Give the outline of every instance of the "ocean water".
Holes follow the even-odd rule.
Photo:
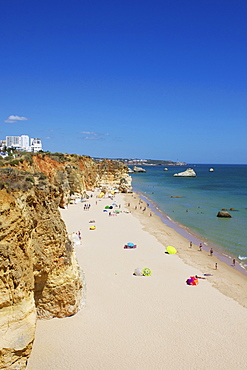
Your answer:
[[[168,216],[168,218],[189,231],[190,234],[203,242],[205,249],[212,247],[222,256],[229,260],[229,265],[234,257],[237,261],[239,266],[247,272],[247,165],[201,165],[174,166],[168,166],[168,171],[164,171],[164,166],[142,166],[148,172],[131,174],[133,190],[141,193],[151,201],[158,210]],[[173,174],[183,171],[190,167],[194,169],[198,176],[194,178],[174,177]],[[217,212],[225,208],[232,216],[232,218],[217,218]],[[214,172],[209,171],[210,168],[214,168]]]

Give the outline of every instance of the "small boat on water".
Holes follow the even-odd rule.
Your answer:
[[[210,167],[209,172],[214,172],[214,170],[215,169],[211,168]]]

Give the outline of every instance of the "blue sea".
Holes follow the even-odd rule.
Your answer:
[[[203,242],[203,248],[207,250],[212,247],[217,255],[227,263],[231,265],[233,257],[236,259],[238,269],[245,273],[247,272],[247,165],[190,165],[183,166],[168,166],[168,171],[164,171],[164,166],[141,166],[146,169],[146,173],[137,173],[131,174],[133,190],[139,192],[151,202],[153,209],[159,213],[165,222],[168,220],[174,221],[175,225],[182,234],[186,231],[186,237],[196,243]],[[174,173],[185,171],[188,168],[193,168],[197,175],[196,177],[173,177]],[[217,212],[225,208],[232,216],[232,218],[221,218],[217,217]],[[215,170],[212,172],[208,171],[211,167]]]

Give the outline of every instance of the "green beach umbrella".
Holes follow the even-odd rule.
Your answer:
[[[152,272],[150,268],[144,268],[142,271],[143,275],[145,276],[149,276],[153,273]]]
[[[167,245],[166,250],[168,253],[169,254],[176,254],[177,252],[177,250],[172,246],[168,246]]]

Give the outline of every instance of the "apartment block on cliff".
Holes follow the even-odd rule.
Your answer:
[[[42,143],[40,139],[36,138],[31,138],[30,139],[28,135],[23,135],[19,136],[6,136],[6,140],[4,141],[3,139],[2,144],[2,148],[3,148],[5,144],[7,148],[14,148],[21,151],[33,152],[37,152],[41,150],[42,150]]]

